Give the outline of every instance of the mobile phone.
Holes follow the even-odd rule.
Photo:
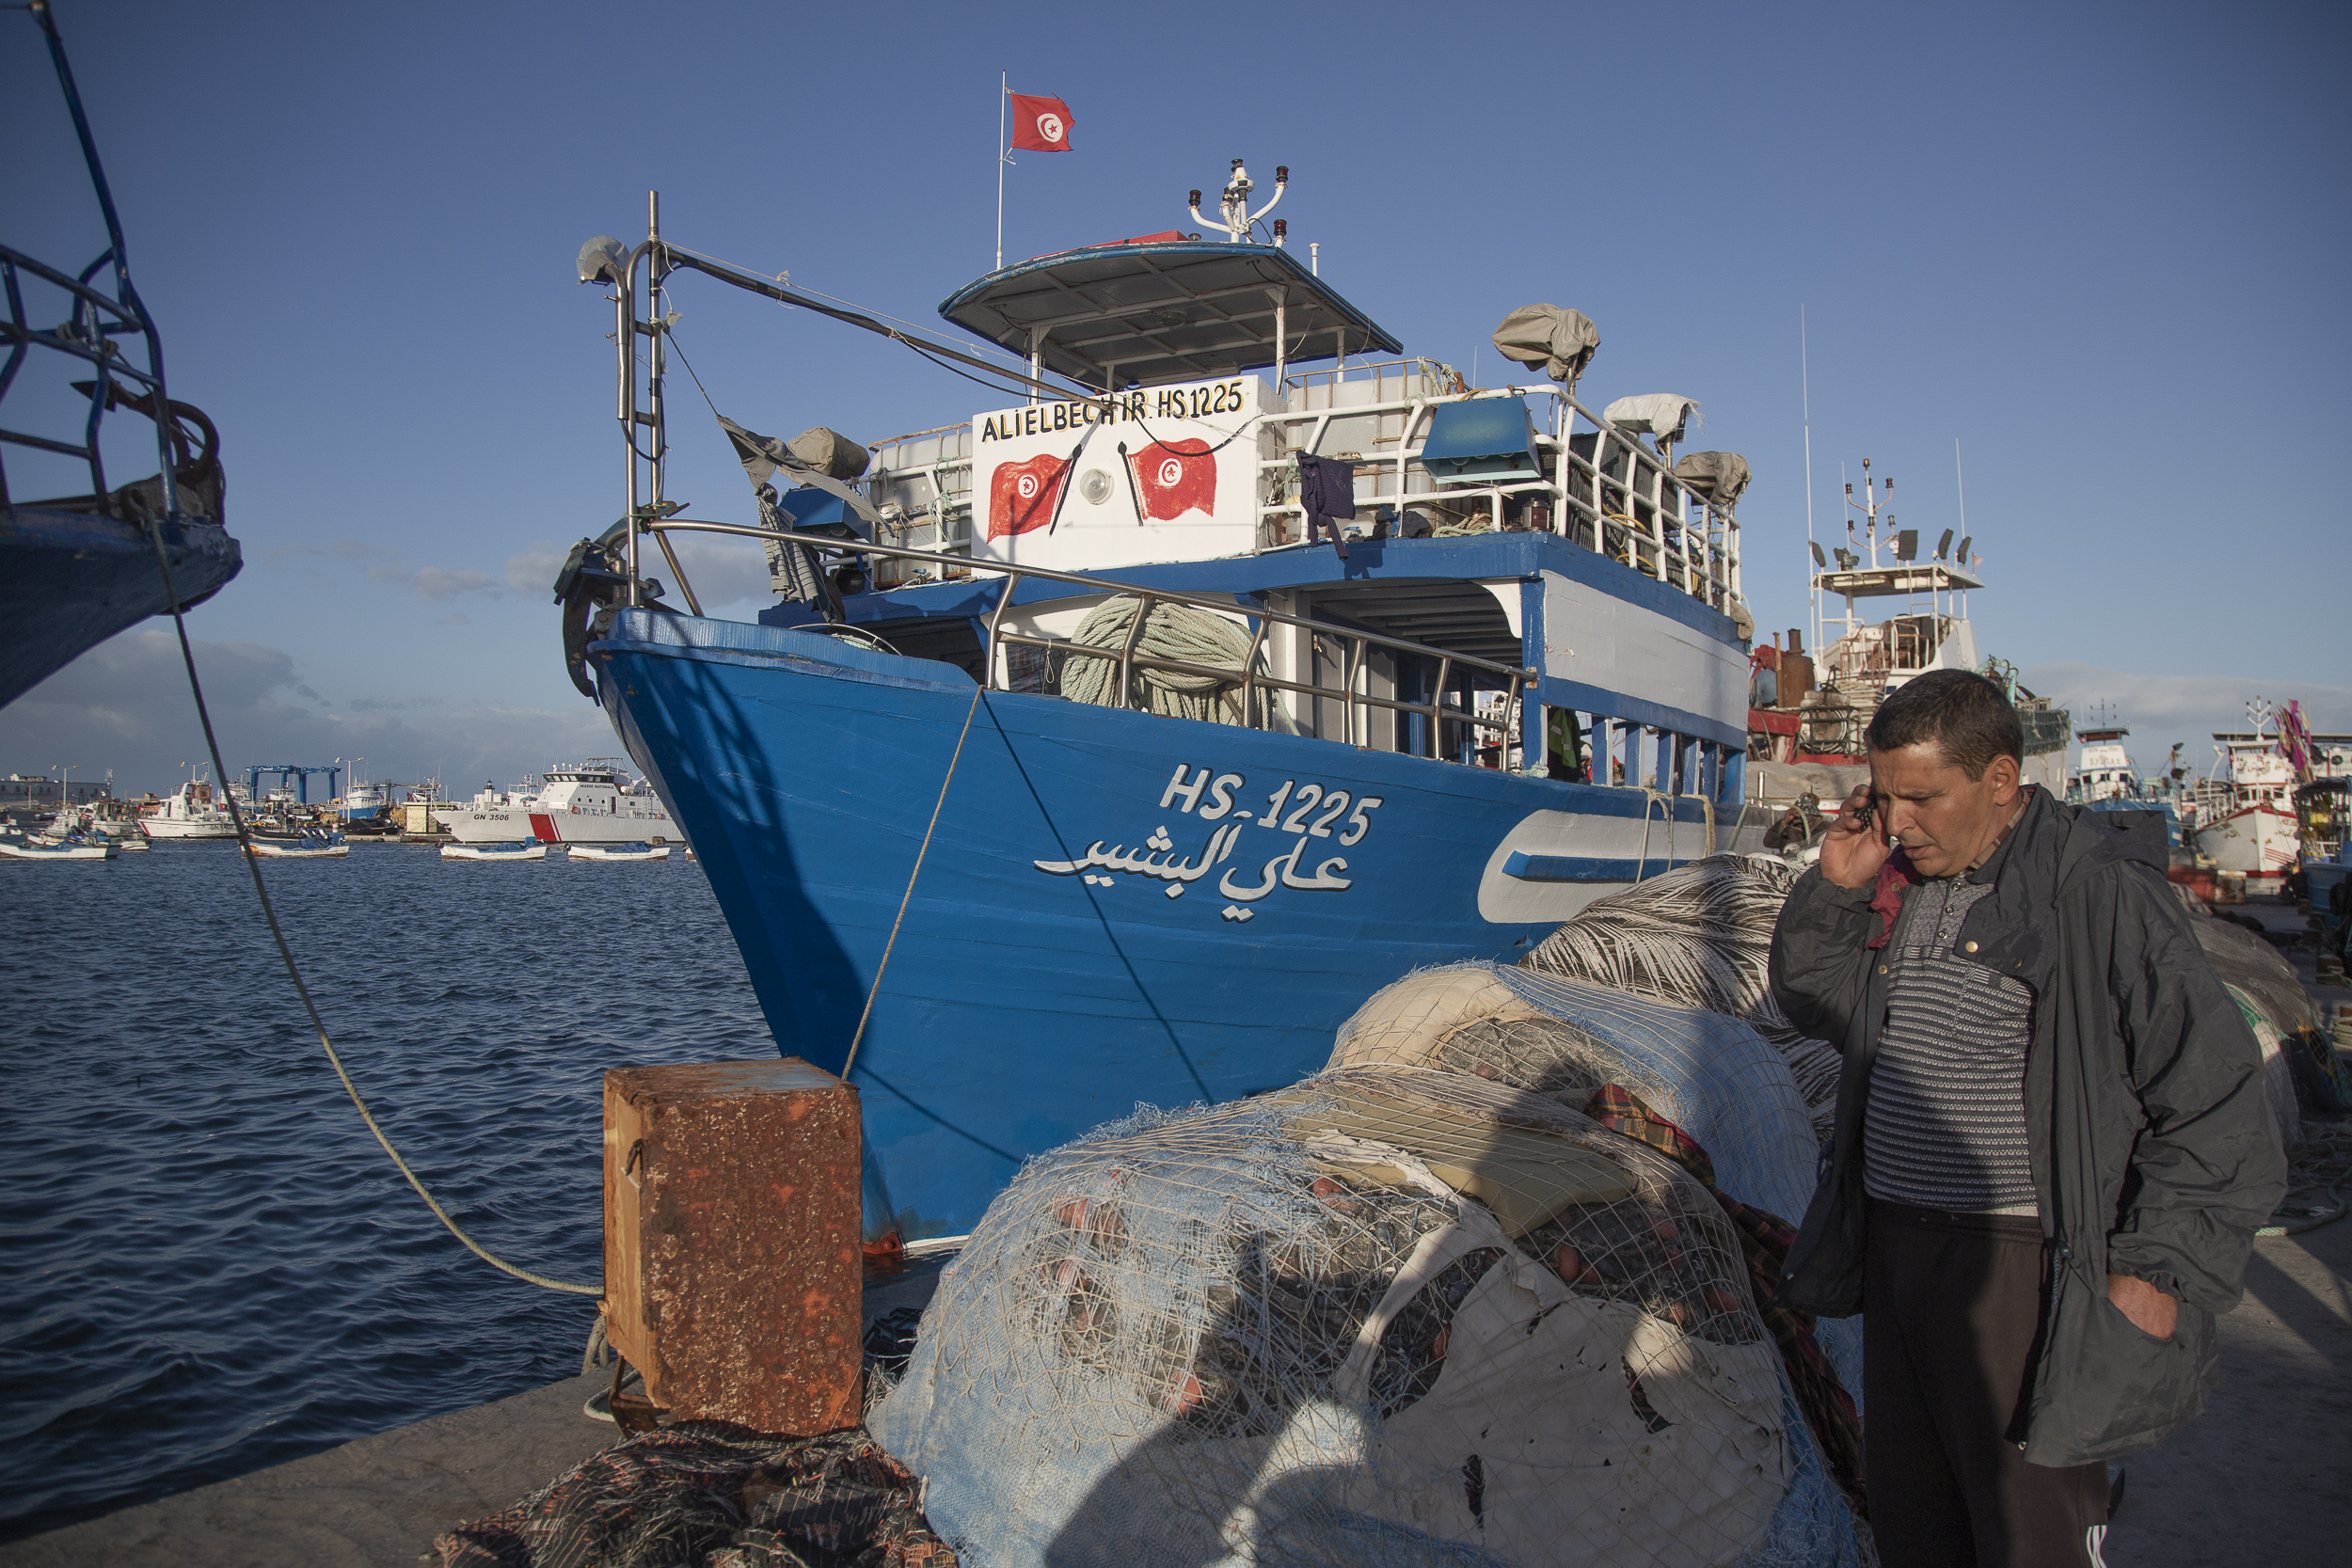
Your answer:
[[[1876,802],[1873,797],[1867,800],[1851,814],[1851,820],[1859,827],[1866,830],[1871,828],[1874,824],[1876,809]]]

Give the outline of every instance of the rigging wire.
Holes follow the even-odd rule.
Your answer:
[[[243,815],[227,782],[227,773],[194,660],[183,607],[174,584],[159,519],[148,524],[193,696],[208,751],[264,917],[287,974],[294,987],[319,1043],[367,1127],[408,1183],[446,1228],[472,1253],[506,1274],[553,1291],[602,1297],[602,1285],[564,1282],[542,1275],[497,1257],[468,1234],[440,1204],[394,1147],[372,1113],[331,1042],[317,1006],[301,976],[262,878]],[[167,507],[176,514],[176,496],[167,468]]]

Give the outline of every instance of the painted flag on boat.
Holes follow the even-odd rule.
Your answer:
[[[1057,97],[1009,94],[1012,115],[1011,149],[1060,152],[1072,150],[1068,135],[1074,119],[1065,103]]]
[[[1193,509],[1214,515],[1216,472],[1214,453],[1204,440],[1184,439],[1168,442],[1156,441],[1129,455],[1144,519],[1171,520]]]
[[[1026,533],[1051,525],[1069,466],[1069,459],[1043,452],[1025,462],[1000,464],[994,470],[992,483],[987,537],[992,540]]]

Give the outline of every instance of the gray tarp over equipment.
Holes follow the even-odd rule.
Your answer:
[[[1525,364],[1543,366],[1546,373],[1554,380],[1573,384],[1588,366],[1599,343],[1597,329],[1588,317],[1577,310],[1543,303],[1517,309],[1507,315],[1492,335],[1493,345],[1507,358]]]
[[[815,427],[789,442],[754,433],[723,416],[715,416],[748,474],[759,504],[761,527],[782,533],[790,531],[787,516],[779,509],[771,477],[781,469],[801,484],[812,485],[842,499],[871,526],[879,526],[880,518],[867,501],[843,482],[865,472],[866,450],[838,433],[823,427]],[[764,541],[773,591],[787,600],[820,606],[831,620],[841,620],[839,600],[814,552],[808,546]]]
[[[1661,440],[1679,439],[1686,420],[1699,408],[1697,401],[1678,394],[1655,393],[1631,395],[1612,401],[1604,410],[1604,420],[1634,434],[1650,434]]]
[[[1705,451],[1687,454],[1677,462],[1671,473],[1692,492],[1726,510],[1731,509],[1753,477],[1747,460],[1734,452]]]

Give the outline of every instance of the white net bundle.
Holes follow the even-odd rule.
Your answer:
[[[925,1479],[927,1516],[969,1564],[1859,1564],[1866,1555],[1756,1307],[1740,1236],[1716,1196],[1672,1159],[1571,1109],[1603,1081],[1655,1096],[1658,1114],[1710,1128],[1723,1147],[1720,1184],[1766,1196],[1788,1185],[1775,1136],[1809,1166],[1810,1129],[1778,1056],[1742,1026],[1756,1078],[1741,1090],[1779,1107],[1750,1134],[1735,1101],[1678,1080],[1669,1008],[1518,972],[1479,964],[1414,976],[1375,998],[1343,1033],[1331,1069],[1294,1089],[1225,1106],[1137,1116],[1030,1163],[991,1208],[928,1310],[907,1375],[871,1416],[875,1436]],[[1548,1021],[1563,1027],[1507,1048],[1549,1062],[1558,1099],[1442,1059],[1410,1065],[1408,1037],[1419,1027],[1438,1059],[1493,1051]]]
[[[1840,1059],[1835,1047],[1804,1036],[1784,1014],[1769,989],[1768,959],[1774,923],[1802,869],[1769,855],[1718,854],[1677,867],[1596,901],[1522,958],[1522,967],[1745,1020],[1781,1052],[1812,1115],[1818,1138],[1825,1144],[1831,1132]]]

